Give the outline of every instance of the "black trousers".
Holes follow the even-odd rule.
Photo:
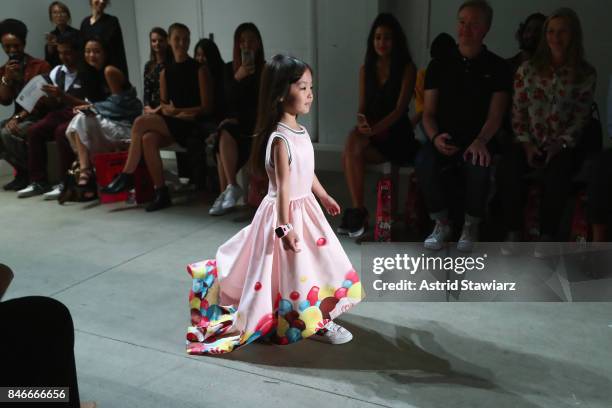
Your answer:
[[[485,209],[490,177],[490,168],[477,165],[464,161],[462,152],[450,157],[442,154],[436,149],[434,145],[428,142],[420,149],[415,162],[416,171],[424,196],[428,212],[433,215],[448,210],[456,204],[459,196],[463,196],[463,209],[466,215],[481,219],[485,216]],[[453,194],[453,190],[460,189],[462,194]]]
[[[0,386],[7,387],[69,387],[70,403],[19,403],[14,405],[21,407],[73,407],[78,408],[80,404],[74,355],[74,329],[71,316],[67,308],[61,302],[45,297],[24,297],[0,302],[0,324],[2,328],[0,332]]]
[[[609,224],[612,219],[612,149],[608,149],[601,153],[597,159],[590,175],[589,185],[587,189],[588,197],[588,213],[590,221],[596,224]]]
[[[539,170],[540,174],[538,178],[542,186],[540,210],[540,224],[541,234],[556,238],[559,230],[560,221],[562,217],[572,185],[571,180],[575,167],[576,161],[574,149],[563,149],[543,168]],[[514,232],[522,231],[524,224],[524,209],[526,202],[526,189],[528,182],[524,177],[532,169],[528,166],[526,154],[522,146],[518,142],[505,151],[499,164],[497,176],[499,190],[502,202],[506,230]]]

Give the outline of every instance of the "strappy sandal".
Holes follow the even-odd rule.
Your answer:
[[[86,188],[90,183],[90,181],[93,175],[93,173],[91,168],[84,168],[79,170],[79,172],[77,182],[77,187],[82,188]]]
[[[77,181],[77,185],[76,187],[80,194],[79,201],[87,201],[95,199],[97,196],[97,184],[95,179],[95,175],[91,168],[80,169]]]

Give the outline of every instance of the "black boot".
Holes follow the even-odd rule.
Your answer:
[[[160,210],[171,206],[172,202],[170,196],[167,185],[159,188],[155,188],[155,193],[153,201],[146,207],[146,211],[149,212]]]
[[[101,192],[105,194],[116,194],[121,192],[128,191],[134,188],[134,175],[122,172],[121,171],[108,185],[101,189]]]

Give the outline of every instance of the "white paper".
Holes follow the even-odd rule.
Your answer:
[[[42,85],[48,85],[49,81],[42,75],[37,75],[30,80],[24,87],[16,99],[16,102],[21,106],[30,114],[41,97],[46,96],[45,92],[42,91]]]

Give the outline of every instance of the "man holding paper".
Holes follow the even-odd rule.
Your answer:
[[[73,107],[86,104],[85,99],[95,101],[97,96],[92,89],[91,82],[85,80],[83,71],[79,69],[81,58],[78,36],[72,33],[66,33],[57,38],[57,51],[61,64],[53,69],[48,77],[51,83],[40,84],[40,93],[45,97],[45,104],[49,110],[42,118],[27,129],[27,155],[15,158],[17,162],[26,163],[29,177],[30,184],[17,192],[19,199],[43,194],[46,200],[58,199],[62,188],[61,184],[51,189],[47,177],[47,160],[46,143],[55,139],[59,157],[59,175],[66,174],[71,164],[75,160],[75,156],[65,135],[67,126],[74,115]],[[20,104],[23,90],[17,100]],[[35,77],[28,86],[39,77]]]
[[[25,85],[35,76],[49,73],[50,67],[46,61],[34,58],[24,52],[27,34],[27,28],[23,22],[13,19],[6,19],[0,23],[0,41],[4,50],[8,57],[8,62],[0,68],[0,103],[6,106],[13,103]],[[0,123],[0,156],[10,163],[16,169],[16,175],[14,180],[4,186],[4,190],[20,190],[27,186],[29,180],[25,163],[16,163],[15,156],[23,156],[25,148],[26,129],[41,116],[35,112],[29,113],[15,102],[15,109],[12,117]]]

